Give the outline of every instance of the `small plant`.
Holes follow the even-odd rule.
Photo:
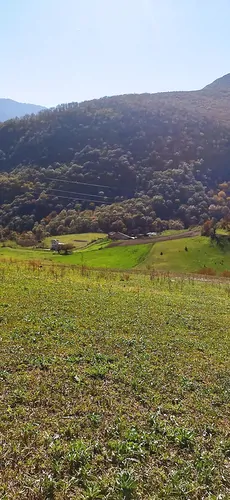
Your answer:
[[[182,388],[190,392],[196,391],[195,390],[196,388],[194,382],[191,380],[185,377],[182,377],[182,381],[181,382]]]
[[[104,493],[98,485],[94,483],[90,484],[88,484],[85,491],[85,499],[88,500],[100,500],[105,498]]]
[[[157,412],[150,415],[149,421],[150,425],[155,433],[164,435],[166,433],[165,428],[164,422],[160,419],[160,411],[157,411]]]
[[[91,378],[98,379],[105,379],[106,376],[108,372],[108,369],[106,365],[100,364],[95,364],[94,366],[88,369],[88,373]]]
[[[89,417],[90,420],[95,427],[98,427],[100,424],[102,419],[101,415],[93,412],[93,413],[90,414]]]
[[[187,429],[180,427],[178,428],[177,428],[174,434],[174,436],[175,442],[180,446],[178,447],[192,449],[194,445],[194,432],[188,429]]]
[[[199,482],[205,484],[211,484],[212,478],[215,471],[215,467],[214,462],[211,458],[209,454],[205,453],[201,453],[198,457],[195,463],[195,466],[197,471],[199,475]]]
[[[81,440],[78,440],[73,443],[72,443],[66,456],[66,460],[69,465],[69,469],[72,474],[75,470],[77,470],[81,466],[86,464],[91,458],[92,453],[90,448],[88,444]]]
[[[227,439],[223,442],[221,447],[222,451],[225,456],[226,457],[230,458],[230,438]]]
[[[128,470],[128,469],[122,471],[118,473],[116,480],[116,484],[117,490],[121,492],[123,496],[123,499],[128,500],[132,498],[137,488],[137,482],[135,478],[134,471],[132,470]]]
[[[56,485],[55,481],[50,475],[46,475],[43,480],[41,486],[41,492],[44,498],[48,500],[54,500],[55,498],[55,493]]]
[[[119,441],[111,442],[110,445],[112,452],[112,459],[114,463],[127,464],[128,462],[129,461],[134,459],[142,461],[145,457],[146,455],[146,451],[144,448],[143,444],[144,443],[125,440],[123,441]]]

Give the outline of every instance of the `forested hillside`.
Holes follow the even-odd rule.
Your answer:
[[[225,84],[209,86],[201,91],[117,96],[88,102],[62,105],[52,110],[45,110],[39,114],[6,122],[0,126],[0,221],[4,235],[8,230],[20,232],[33,230],[39,237],[45,233],[58,234],[65,232],[108,230],[117,229],[136,234],[142,232],[174,226],[181,227],[201,223],[211,216],[220,219],[230,214],[230,113],[230,88],[227,75]]]

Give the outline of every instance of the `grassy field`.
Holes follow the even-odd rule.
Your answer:
[[[90,244],[90,243],[95,242],[98,240],[106,240],[107,235],[103,233],[77,233],[75,234],[67,234],[58,236],[54,236],[48,237],[43,240],[43,244],[45,249],[50,249],[51,244],[51,240],[58,239],[60,242],[73,244],[75,249],[83,248]],[[7,240],[0,244],[0,249],[6,247],[16,249],[21,249],[25,248],[16,243],[16,241],[11,240]],[[32,249],[33,246],[26,248]]]
[[[189,279],[172,279],[151,275],[145,276],[120,272],[96,271],[51,265],[40,268],[34,263],[14,263],[0,262],[0,310],[1,332],[0,354],[1,412],[0,428],[1,438],[0,500],[64,500],[97,500],[155,500],[160,499],[211,500],[230,499],[230,435],[229,428],[230,406],[230,288],[227,282],[199,282]]]
[[[179,230],[169,229],[171,230],[166,230],[161,232],[159,235],[160,236],[167,236],[178,235],[183,234],[183,233],[188,231],[188,229]],[[192,229],[191,230],[191,231],[196,230],[201,230],[201,228],[197,226],[198,227],[196,227]]]
[[[44,239],[44,247],[46,248],[50,248],[52,239],[58,239],[60,242],[65,243],[72,243],[76,249],[86,247],[90,242],[94,241],[102,239],[102,240],[106,238],[107,234],[97,233],[82,233],[80,234],[72,234],[62,235],[54,237],[48,237]]]
[[[106,268],[127,270],[135,267],[145,261],[146,257],[148,254],[152,246],[150,243],[149,245],[145,245],[125,247],[115,247],[107,248],[107,247],[99,249],[93,247],[84,251],[75,253],[66,257],[65,262],[70,264],[77,265],[84,265],[88,267]],[[55,261],[64,263],[62,256],[56,256]]]
[[[10,259],[50,261],[70,265],[104,268],[128,270],[133,268],[144,269],[154,269],[159,272],[188,273],[195,273],[211,269],[213,273],[221,274],[227,271],[230,272],[230,247],[229,243],[223,250],[215,244],[211,244],[209,238],[199,236],[158,242],[154,244],[148,243],[141,245],[119,246],[108,246],[108,240],[104,238],[90,244],[86,243],[96,239],[95,235],[91,234],[85,235],[72,235],[72,240],[77,244],[75,240],[85,237],[85,242],[79,242],[79,245],[83,245],[83,248],[79,248],[70,255],[61,255],[51,252],[46,249],[37,249],[0,247],[0,258]],[[60,240],[70,242],[69,236],[64,235]],[[46,244],[49,248],[50,243],[47,239]]]
[[[154,244],[146,259],[140,267],[152,267],[159,271],[185,273],[192,273],[200,271],[204,267],[213,269],[215,272],[220,273],[230,269],[230,247],[226,247],[225,251],[221,249],[215,244],[212,245],[209,238],[203,237],[196,237],[192,238],[184,238],[180,240],[174,240],[161,242]],[[185,249],[187,246],[187,252]]]
[[[144,245],[125,247],[117,247],[107,248],[107,242],[97,243],[83,250],[75,252],[69,255],[60,255],[57,253],[53,253],[47,250],[43,250],[0,248],[0,259],[12,260],[16,259],[25,261],[32,260],[47,261],[59,263],[67,265],[71,265],[95,267],[101,268],[128,269],[135,267],[144,261],[152,245]]]

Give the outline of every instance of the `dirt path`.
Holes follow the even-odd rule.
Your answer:
[[[112,242],[108,245],[109,247],[122,246],[136,245],[143,244],[151,244],[159,242],[173,240],[192,237],[198,236],[200,235],[200,231],[195,230],[197,231],[187,231],[180,234],[171,235],[165,236],[158,236],[150,238],[134,239],[135,240],[114,241]]]

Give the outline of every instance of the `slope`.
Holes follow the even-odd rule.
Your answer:
[[[3,173],[0,178],[0,201],[2,208],[0,223],[11,230],[20,232],[33,229],[42,221],[39,232],[47,231],[50,235],[63,234],[63,228],[68,232],[120,230],[135,233],[168,228],[156,219],[167,221],[178,219],[183,226],[201,223],[211,215],[219,219],[229,214],[230,185],[226,184],[230,176],[230,90],[226,85],[224,92],[208,88],[200,91],[117,96],[81,103],[73,103],[42,112],[37,115],[5,123],[0,126],[0,169]],[[95,210],[96,205],[102,205],[101,209]]]
[[[120,280],[120,273],[89,273],[85,276],[80,272],[53,266],[38,269],[31,266],[2,263],[0,271],[5,283],[0,289],[0,305],[2,322],[0,350],[1,362],[1,419],[2,439],[1,496],[11,500],[27,498],[92,499],[154,499],[153,492],[161,499],[229,498],[229,402],[229,359],[230,341],[229,288],[224,284],[192,282],[185,280],[154,279],[150,281],[149,276],[131,275],[128,282]]]
[[[37,105],[25,103],[22,103],[9,99],[0,98],[0,122],[3,122],[7,120],[13,119],[17,117],[20,118],[24,116],[24,115],[28,115],[33,113],[36,114],[40,111],[44,109],[44,107]]]
[[[209,238],[199,236],[192,238],[177,239],[170,241],[166,241],[158,242],[152,246],[152,248],[148,254],[146,259],[139,267],[142,269],[153,269],[160,272],[172,272],[182,274],[191,273],[216,274],[222,274],[230,271],[230,247],[228,246],[223,250],[215,244],[211,244]]]
[[[230,86],[230,73],[219,78],[210,84],[205,87],[204,90],[221,91],[225,90],[223,91],[229,92]]]

